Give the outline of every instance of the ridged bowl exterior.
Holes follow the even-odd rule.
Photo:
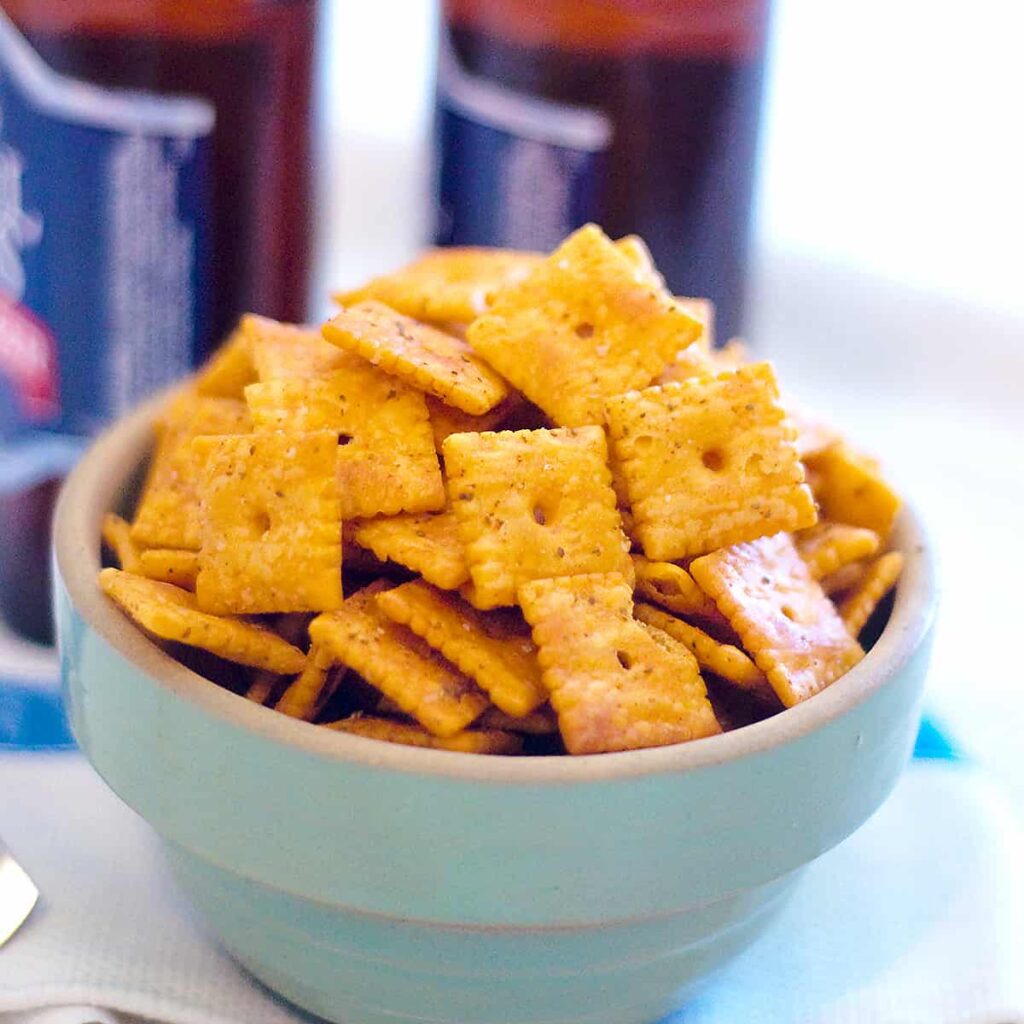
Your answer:
[[[813,700],[761,724],[679,747],[577,758],[509,759],[404,748],[315,728],[254,705],[187,670],[130,625],[96,588],[101,514],[124,503],[148,446],[150,410],[143,410],[102,438],[68,481],[56,514],[55,602],[63,675],[72,727],[84,752],[109,785],[163,836],[174,873],[223,945],[268,986],[317,1015],[346,1024],[397,1024],[404,1021],[461,1024],[627,1024],[655,1020],[761,933],[807,864],[859,828],[891,791],[912,749],[928,657],[934,599],[930,556],[916,520],[904,512],[897,540],[909,559],[888,628],[862,665]]]

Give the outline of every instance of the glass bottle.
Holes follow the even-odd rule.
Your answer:
[[[36,479],[40,498],[26,511],[24,495],[0,492],[0,500],[18,502],[23,531],[46,532],[51,488],[23,465],[53,452],[52,438],[86,437],[147,395],[190,371],[226,335],[242,312],[250,310],[286,320],[302,320],[306,312],[310,247],[311,86],[317,0],[4,0],[0,4],[0,404],[0,480]],[[5,574],[30,538],[0,529],[0,605],[5,605]],[[26,631],[44,635],[38,621]]]
[[[452,0],[443,0],[438,73],[436,136],[438,195],[437,241],[441,244],[492,244],[548,250],[574,227],[593,219],[615,237],[635,232],[644,237],[669,284],[678,294],[711,297],[717,305],[717,336],[726,339],[741,329],[769,0]]]

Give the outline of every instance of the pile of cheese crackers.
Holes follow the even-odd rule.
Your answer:
[[[174,395],[155,426],[155,450],[131,523],[110,513],[102,536],[120,567],[102,569],[99,585],[138,625],[207,677],[283,714],[372,739],[478,754],[596,754],[692,741],[762,719],[814,696],[862,659],[861,630],[900,575],[904,557],[886,547],[900,504],[873,461],[781,397],[772,364],[748,361],[740,343],[714,348],[711,303],[671,295],[639,238],[613,240],[589,224],[548,254],[482,249],[436,249],[406,268],[336,297],[341,311],[319,329],[248,315],[210,363]]]

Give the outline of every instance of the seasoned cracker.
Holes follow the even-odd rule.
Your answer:
[[[456,596],[437,589],[422,581],[413,581],[382,592],[377,598],[377,604],[391,620],[406,626],[477,683],[497,707],[510,715],[520,717],[530,714],[547,700],[547,693],[542,683],[536,651],[526,626],[507,613],[481,613]]]
[[[176,587],[137,576],[116,569],[108,568],[100,571],[99,586],[137,624],[159,638],[203,649],[228,660],[281,674],[293,674],[301,671],[305,664],[305,654],[269,629],[233,618],[210,615],[197,609],[194,595]]]
[[[497,294],[489,312],[471,324],[466,338],[475,351],[559,425],[574,426],[603,423],[605,398],[646,385],[701,333],[701,323],[684,311],[664,290],[644,279],[599,228],[591,224],[574,233],[522,282]]]
[[[473,682],[409,629],[390,620],[377,605],[376,596],[388,586],[380,580],[348,598],[339,610],[316,617],[308,630],[313,644],[330,652],[336,660],[351,668],[436,736],[448,737],[466,728],[484,711],[490,702]]]
[[[544,679],[567,751],[572,754],[596,753],[672,744],[711,735],[720,731],[695,659],[685,647],[665,634],[655,635],[633,618],[630,584],[621,573],[608,573],[528,582],[520,588],[520,604],[533,629]]]
[[[450,510],[433,514],[402,515],[354,521],[351,525],[351,538],[354,543],[369,550],[382,562],[391,561],[404,566],[422,575],[425,580],[443,589],[455,590],[469,579],[469,572],[458,530],[457,520]]]
[[[635,575],[635,589],[640,596],[659,605],[679,615],[692,615],[707,619],[720,619],[720,614],[714,604],[700,588],[686,569],[673,563],[652,561],[641,555],[633,554],[632,559]]]
[[[514,755],[520,753],[522,748],[522,739],[510,733],[494,729],[467,730],[445,737],[440,737],[416,725],[365,715],[355,715],[348,718],[325,724],[325,728],[373,739],[411,746],[475,754],[500,755]]]
[[[192,393],[184,393],[173,398],[157,425],[157,442],[147,477],[132,525],[132,539],[143,546],[193,550],[198,550],[201,542],[196,485],[197,469],[191,445],[193,437],[205,435],[244,434],[252,428],[246,405],[233,399],[198,396]]]
[[[468,414],[480,416],[497,406],[509,393],[504,381],[476,355],[465,341],[396,312],[380,302],[368,300],[342,310],[323,326],[322,333],[325,340],[347,352],[363,357],[386,372]]]
[[[840,603],[838,611],[851,636],[858,636],[879,603],[898,581],[904,565],[904,557],[899,551],[891,551],[870,562],[854,590]]]
[[[326,429],[334,431],[338,440],[337,469],[343,519],[441,510],[445,504],[444,487],[423,394],[397,379],[384,374],[361,357],[339,352],[348,362],[345,367],[315,380],[276,380],[249,386],[245,393],[257,431],[306,431]]]
[[[130,524],[120,516],[108,512],[103,518],[101,524],[101,533],[103,541],[116,558],[120,568],[130,573],[139,574],[142,551],[132,538]]]
[[[608,401],[608,419],[612,443],[626,486],[637,533],[647,558],[666,562],[777,532],[808,527],[816,521],[816,511],[781,408],[772,367],[763,362],[705,379],[699,378],[622,395]]]
[[[815,495],[825,518],[873,530],[884,540],[888,537],[901,506],[900,499],[880,475],[877,464],[856,452],[843,443],[836,443],[808,457],[807,465],[814,482]]]
[[[199,370],[195,379],[195,391],[200,395],[242,400],[244,387],[257,379],[255,367],[253,363],[249,338],[242,329],[238,327]]]
[[[846,565],[869,558],[880,549],[880,537],[872,530],[829,521],[823,521],[808,529],[801,531],[794,536],[797,549],[807,565],[812,578],[820,580]]]
[[[248,343],[256,380],[262,382],[281,380],[316,380],[351,364],[353,359],[323,339],[319,327],[286,323],[253,314],[242,317],[241,330]]]
[[[662,630],[687,647],[697,660],[699,667],[759,696],[774,697],[765,675],[743,651],[732,645],[722,643],[698,628],[652,605],[637,602],[633,613],[638,620]]]
[[[172,549],[152,548],[141,552],[137,573],[148,578],[180,587],[189,590],[194,590],[199,568],[199,553],[195,551]]]
[[[196,438],[192,446],[201,469],[198,484],[202,523],[202,542],[196,586],[197,603],[202,610],[220,614],[249,614],[333,610],[341,605],[342,524],[336,472],[337,438],[332,431],[324,430],[310,433],[278,433]]]
[[[788,534],[779,534],[728,547],[692,561],[690,572],[705,592],[715,601],[786,708],[792,706],[822,690],[854,666],[863,656],[863,650],[850,635],[832,604],[810,573]]]
[[[473,602],[484,608],[515,604],[517,587],[528,580],[616,570],[632,573],[608,467],[605,435],[599,427],[564,429],[451,435],[443,444],[451,505],[457,518],[473,585]]]
[[[306,665],[301,673],[290,684],[274,705],[277,710],[290,717],[312,722],[335,692],[344,674],[344,669],[338,667],[332,654],[314,644],[308,653]]]
[[[439,323],[467,324],[486,311],[491,295],[523,279],[542,261],[542,254],[515,250],[468,247],[450,247],[431,250],[409,265],[393,273],[376,278],[363,287],[334,295],[334,300],[344,307],[370,298],[376,299],[399,312],[418,320]]]

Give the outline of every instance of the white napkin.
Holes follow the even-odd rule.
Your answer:
[[[771,929],[696,1000],[669,1020],[678,1024],[1024,1024],[1024,838],[1007,805],[978,771],[957,762],[916,762],[883,809],[856,835],[811,866],[795,897]],[[45,895],[24,929],[0,953],[0,1023],[5,1024],[113,1024],[119,1013],[172,1024],[293,1024],[304,1019],[257,985],[215,947],[167,874],[154,833],[111,794],[77,754],[29,754],[0,754],[0,832]],[[83,1007],[56,1017],[36,1015],[46,1007]]]

